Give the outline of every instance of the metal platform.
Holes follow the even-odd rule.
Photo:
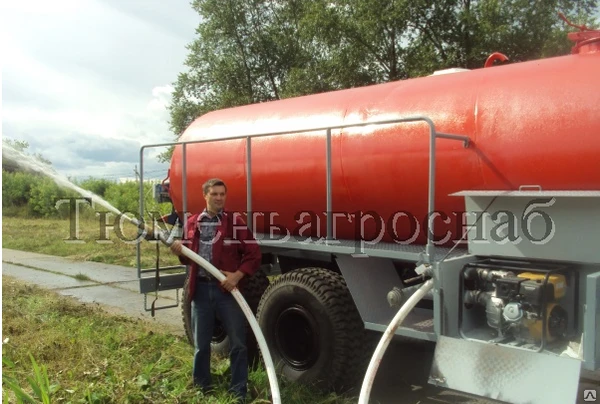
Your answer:
[[[512,190],[508,191],[498,190],[467,190],[454,193],[449,196],[494,197],[494,196],[511,197],[571,197],[571,198],[575,197],[580,198],[585,197],[596,198],[600,197],[600,191],[580,191],[558,190],[545,191],[543,190],[535,190],[532,189],[528,190]]]
[[[437,341],[429,383],[442,387],[516,404],[555,404],[572,403],[576,401],[581,362],[575,359],[508,348],[487,343],[469,341],[440,336]]]
[[[397,243],[382,242],[372,243],[366,241],[346,240],[327,240],[324,238],[311,238],[292,236],[273,238],[266,234],[262,233],[256,233],[255,237],[259,245],[266,249],[283,249],[308,251],[351,255],[354,257],[376,257],[418,262],[420,261],[425,250],[425,245],[405,245]],[[462,256],[468,253],[466,248],[458,247],[453,250],[446,247],[436,247],[435,252],[435,261],[446,258]]]

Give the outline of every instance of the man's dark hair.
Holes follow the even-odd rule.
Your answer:
[[[203,184],[203,195],[207,195],[209,191],[210,188],[214,186],[224,186],[226,191],[227,191],[227,187],[223,180],[222,180],[218,178],[212,178],[214,179],[210,179]]]

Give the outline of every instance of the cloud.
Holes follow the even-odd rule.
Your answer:
[[[189,35],[188,20],[191,26],[195,22],[194,28],[200,23],[200,17],[188,6],[190,1],[171,1],[171,5],[180,9],[182,5],[187,6],[191,12],[184,15],[176,13],[166,13],[164,4],[156,1],[138,0],[130,0],[126,1],[118,0],[104,0],[104,3],[126,15],[136,18],[153,27],[159,26],[163,30],[174,36],[189,40]]]
[[[39,153],[51,162],[53,168],[63,175],[76,179],[82,179],[93,177],[112,179],[125,178],[135,178],[135,170],[140,171],[143,162],[143,170],[145,178],[163,178],[168,170],[168,164],[158,162],[156,155],[166,148],[152,149],[144,154],[144,161],[140,162],[140,148],[147,143],[137,139],[104,138],[80,132],[71,132],[66,134],[60,129],[42,129],[36,128],[32,130],[10,138],[28,141],[29,147],[26,151],[31,154]],[[13,133],[14,128],[9,124],[4,128],[6,132]],[[68,145],[64,142],[68,138]]]
[[[173,86],[169,85],[166,85],[153,88],[152,93],[153,99],[148,103],[147,110],[155,112],[161,112],[166,111],[171,99],[172,94],[174,90]]]
[[[3,16],[0,33],[3,37],[3,137],[29,141],[31,153],[40,153],[66,174],[110,176],[128,172],[131,177],[142,145],[171,142],[175,137],[169,130],[169,114],[167,109],[173,88],[172,84],[184,67],[183,63],[187,54],[186,45],[194,39],[199,17],[186,1],[138,0],[121,1],[67,0],[51,3],[33,0],[27,3],[4,2],[0,9]],[[148,154],[147,167],[167,168],[151,161],[160,150]]]

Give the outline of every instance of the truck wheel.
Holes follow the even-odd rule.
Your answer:
[[[215,321],[213,335],[211,342],[211,352],[221,357],[228,357],[229,353],[229,346],[228,337],[226,331],[217,315]]]
[[[245,299],[252,311],[256,316],[259,304],[263,295],[269,286],[270,282],[265,272],[260,268],[252,277],[248,278],[247,282],[243,290],[243,295]],[[246,327],[248,358],[250,368],[254,368],[260,363],[260,350],[255,336],[248,322],[247,322]]]
[[[269,287],[269,282],[268,278],[263,270],[259,270],[251,277],[247,278],[246,285],[244,286],[243,295],[251,310],[256,314],[259,303],[263,293]],[[218,318],[216,318],[211,347],[211,351],[220,356],[228,357],[229,353],[229,344],[226,332]],[[182,316],[184,328],[189,344],[194,345],[191,323],[191,301],[188,297],[188,290],[189,276],[184,283],[183,290]],[[247,326],[247,344],[249,364],[253,366],[257,363],[260,358],[258,346],[254,335],[248,323]]]
[[[329,270],[321,268],[302,268],[284,274],[271,284],[263,296],[258,309],[258,321],[266,340],[275,366],[286,379],[318,386],[325,389],[342,392],[357,386],[358,382],[363,379],[371,350],[365,347],[367,336],[363,323],[352,299],[343,277]]]

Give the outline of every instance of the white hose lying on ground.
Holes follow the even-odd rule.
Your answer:
[[[266,342],[254,315],[247,303],[237,288],[231,292],[242,309],[255,335],[261,351],[266,368],[271,390],[273,404],[281,404],[280,393],[276,377],[275,369]],[[223,281],[226,277],[215,267],[206,260],[188,248],[182,245],[181,253],[208,271],[220,281]],[[167,240],[163,239],[166,244],[170,242]]]
[[[376,373],[385,352],[398,327],[404,320],[408,314],[414,307],[433,287],[433,279],[429,279],[419,290],[412,295],[400,309],[391,322],[382,337],[377,346],[370,362],[364,379],[359,398],[359,404],[368,404],[371,391],[375,378]]]

